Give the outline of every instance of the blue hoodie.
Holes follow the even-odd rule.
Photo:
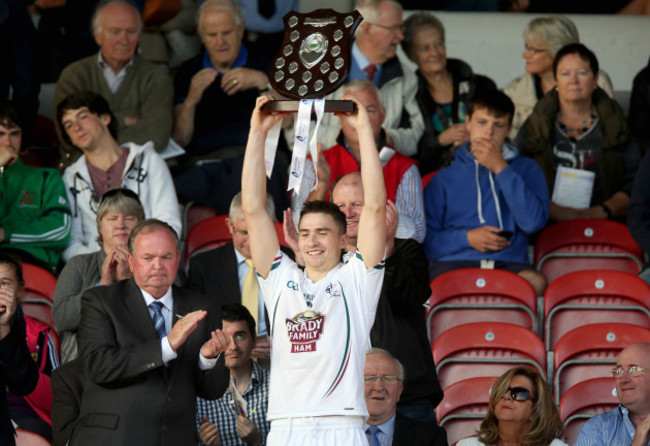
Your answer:
[[[505,142],[502,149],[504,158],[509,165],[496,176],[478,163],[469,150],[470,142],[457,149],[453,163],[436,174],[429,183],[424,192],[427,232],[424,244],[427,256],[430,260],[447,261],[461,261],[488,259],[508,262],[529,263],[527,252],[529,235],[545,227],[549,214],[549,201],[548,190],[543,172],[534,160],[519,156],[517,148]],[[483,253],[469,246],[467,231],[485,225],[490,225],[515,232],[510,239],[511,245],[500,251]]]

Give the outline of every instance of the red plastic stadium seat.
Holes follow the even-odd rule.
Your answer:
[[[545,340],[547,350],[552,351],[558,339],[570,330],[579,326],[596,323],[620,322],[650,328],[650,287],[641,279],[634,275],[618,271],[604,270],[587,270],[572,272],[559,277],[547,287],[544,296]]]
[[[448,442],[452,444],[459,440],[476,435],[478,429],[488,410],[490,390],[497,377],[480,377],[463,380],[455,383],[445,389],[444,398],[436,408],[436,417],[439,425],[446,429]]]
[[[603,323],[586,325],[573,329],[560,338],[555,346],[554,357],[554,385],[556,402],[570,388],[580,382],[592,378],[602,377],[604,378],[611,377],[611,372],[622,349],[635,342],[650,342],[650,330],[635,325],[615,323]]]
[[[467,268],[450,271],[439,276],[431,282],[431,294],[427,316],[427,323],[430,339],[434,340],[442,333],[450,328],[466,323],[477,322],[506,322],[522,326],[538,333],[535,289],[523,278],[511,272],[493,269]]]
[[[443,390],[454,383],[468,378],[481,377],[499,376],[512,367],[520,365],[528,366],[537,370],[542,376],[546,376],[546,352],[542,340],[532,331],[514,324],[493,322],[478,322],[456,326],[442,333],[434,342],[432,350],[438,378]]]
[[[23,298],[21,300],[21,306],[25,315],[32,317],[41,321],[54,329],[55,325],[53,319],[52,312],[55,288],[57,279],[52,273],[38,266],[27,263],[23,263],[23,276],[25,283]]]
[[[184,233],[181,238],[185,240],[189,232],[195,225],[204,220],[217,215],[217,210],[213,207],[199,204],[189,200],[183,207],[183,229]]]
[[[581,426],[591,417],[598,414],[612,409],[618,406],[619,402],[615,393],[615,382],[614,378],[610,376],[609,378],[596,378],[583,381],[568,389],[560,401],[559,408],[560,416],[566,428],[565,442],[570,445],[575,444]]]
[[[536,268],[545,275],[549,284],[562,275],[573,271],[591,269],[609,269],[638,274],[643,267],[643,251],[632,238],[626,225],[615,221],[600,219],[579,219],[556,223],[544,229],[536,240],[534,254]]]
[[[430,181],[433,177],[438,171],[439,170],[435,170],[435,171],[429,173],[425,175],[421,178],[422,182],[422,189],[424,190]]]
[[[51,303],[53,303],[57,279],[54,275],[45,269],[35,265],[27,263],[22,263],[25,285],[25,291],[24,298],[45,298]]]
[[[231,241],[232,237],[225,220],[229,216],[224,214],[205,219],[196,224],[188,233],[185,245],[185,270],[189,265],[189,261],[192,256],[200,252],[219,247]]]
[[[185,270],[188,271],[190,258],[201,252],[216,248],[232,241],[232,236],[225,221],[228,216],[224,214],[210,217],[199,222],[189,231],[185,245]],[[285,240],[281,221],[274,224],[279,244],[283,246],[287,246]]]

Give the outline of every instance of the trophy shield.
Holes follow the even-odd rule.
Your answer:
[[[335,91],[347,81],[350,70],[352,36],[363,18],[357,10],[346,13],[340,13],[330,9],[319,9],[308,13],[299,13],[292,11],[284,15],[285,32],[283,42],[274,59],[269,74],[270,83],[274,90],[283,96],[295,100],[285,100],[275,101],[265,104],[263,111],[298,111],[299,100],[322,98]],[[327,100],[325,104],[325,112],[354,112],[354,103],[350,101],[334,100]]]

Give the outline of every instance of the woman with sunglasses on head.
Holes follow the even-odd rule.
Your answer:
[[[131,278],[131,273],[127,259],[127,242],[132,228],[145,218],[143,208],[136,193],[126,188],[113,188],[104,193],[99,203],[96,220],[98,234],[98,251],[91,253],[74,256],[65,265],[58,278],[55,293],[53,312],[54,321],[62,337],[61,348],[62,364],[78,357],[76,336],[81,314],[81,296],[85,290],[94,286],[109,285],[120,280]]]
[[[549,386],[537,371],[528,367],[516,367],[509,370],[495,381],[491,389],[488,412],[481,424],[478,433],[478,437],[467,438],[458,442],[456,446],[550,446],[568,446],[558,438],[564,436],[564,426],[561,420]]]

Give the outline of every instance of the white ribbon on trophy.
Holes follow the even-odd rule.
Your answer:
[[[309,136],[312,106],[316,115],[316,123],[312,137],[309,142],[309,151],[312,160],[314,171],[317,172],[318,155],[317,146],[317,133],[324,114],[325,98],[307,99],[300,100],[295,127],[295,134],[289,176],[288,191],[294,190],[299,191],[304,174],[304,168],[307,156],[307,140]],[[268,131],[265,143],[265,168],[267,177],[270,178],[275,159],[281,126],[281,121]],[[316,188],[317,182],[312,188]]]

